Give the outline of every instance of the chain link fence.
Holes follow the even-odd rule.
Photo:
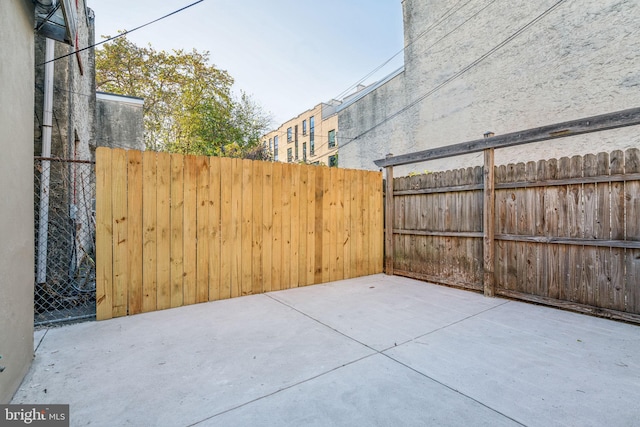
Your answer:
[[[35,208],[35,276],[34,319],[37,326],[95,318],[95,163],[90,161],[42,158],[36,157],[34,162],[35,172],[34,198]]]

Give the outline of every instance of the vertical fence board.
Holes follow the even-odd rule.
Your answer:
[[[272,270],[272,284],[271,291],[279,290],[283,289],[282,280],[283,263],[282,259],[283,255],[283,247],[282,238],[283,234],[282,229],[282,181],[283,165],[277,162],[273,164],[272,182],[273,181],[272,203],[273,207],[273,225],[272,256],[273,261]]]
[[[291,225],[292,221],[291,210],[291,193],[292,165],[288,164],[284,164],[282,170],[281,184],[282,216],[282,262],[281,289],[289,289],[291,286],[291,269],[292,265],[291,254],[292,250],[291,237]]]
[[[324,168],[317,168],[315,171],[315,193],[314,197],[315,211],[314,222],[315,226],[314,265],[314,283],[323,283],[323,263],[324,265],[323,254],[324,226]]]
[[[537,245],[533,243],[525,243],[525,281],[521,291],[531,295],[535,292],[537,271],[536,267],[537,263]],[[525,199],[520,207],[523,211],[524,221],[519,231],[523,234],[532,236],[535,235],[535,191],[531,189],[525,189],[522,194]],[[528,162],[525,167],[525,180],[530,182],[535,180],[536,168],[535,162]]]
[[[223,157],[220,161],[220,182],[221,198],[220,253],[220,299],[227,299],[231,297],[231,276],[234,235],[233,237],[232,218],[232,159]]]
[[[209,158],[198,156],[197,161],[198,168],[197,173],[196,202],[196,252],[197,256],[196,271],[196,302],[199,303],[209,301],[209,199],[210,195],[209,188]]]
[[[627,311],[634,313],[640,313],[640,249],[629,249],[626,253],[626,281],[625,290],[627,299],[625,306]],[[625,240],[639,242],[640,238],[640,181],[639,180],[625,182],[626,216],[626,233]],[[634,173],[640,173],[640,150],[635,148],[626,150],[625,155],[625,173],[629,174]]]
[[[361,277],[365,274],[363,257],[366,255],[363,250],[364,234],[364,218],[363,203],[365,195],[363,189],[363,173],[358,173],[355,181],[353,182],[352,193],[354,193],[355,215],[354,217],[355,221],[354,232],[353,232],[355,240],[355,260],[354,258],[356,275]],[[395,254],[393,254],[394,260],[395,258]]]
[[[240,295],[248,295],[252,293],[253,283],[253,254],[252,250],[253,242],[252,210],[253,192],[252,165],[252,160],[242,160],[242,189],[241,230],[241,256],[240,260],[241,276]]]
[[[143,171],[142,154],[140,151],[130,151],[127,152],[128,161],[127,166],[127,195],[128,217],[128,229],[127,233],[128,245],[128,269],[129,273],[128,310],[128,314],[136,314],[142,312],[142,286],[143,278],[142,274],[143,256],[142,252],[143,244],[143,238],[142,191],[142,175]],[[98,200],[102,197],[98,196]]]
[[[299,186],[298,190],[299,198],[299,215],[298,234],[299,238],[298,247],[298,286],[305,286],[309,284],[307,274],[307,264],[308,260],[307,255],[308,224],[307,220],[308,214],[308,190],[309,186],[308,177],[309,168],[303,166],[299,168]]]
[[[96,193],[104,195],[96,199],[96,249],[99,255],[96,261],[96,316],[97,320],[109,319],[113,317],[113,281],[113,226],[111,190],[112,180],[111,160],[112,152],[105,148],[97,148],[96,153]]]
[[[611,280],[612,279],[611,264],[611,248],[605,247],[600,247],[596,249],[598,261],[596,291],[599,294],[597,298],[601,307],[608,308],[614,308],[614,291]],[[595,238],[603,240],[609,240],[611,235],[611,211],[610,184],[607,182],[596,184],[596,196],[597,204],[595,232]],[[605,176],[610,175],[610,161],[608,153],[600,153],[597,155],[596,172],[596,176]]]
[[[252,163],[252,180],[253,198],[251,203],[252,209],[252,216],[251,220],[252,230],[252,277],[251,294],[259,294],[263,292],[263,273],[262,266],[264,250],[263,249],[263,182],[263,162],[256,161]]]
[[[611,304],[614,309],[622,311],[626,311],[626,300],[627,290],[624,276],[625,266],[625,249],[619,248],[610,248],[610,285],[613,299]],[[624,182],[612,182],[609,188],[610,192],[609,196],[610,222],[609,238],[615,240],[625,240],[625,225],[624,208],[625,204],[624,187]],[[618,150],[611,153],[609,160],[609,173],[612,175],[621,175],[625,172],[624,168],[625,156],[623,152]],[[636,216],[636,221],[640,220]]]
[[[537,271],[537,283],[535,295],[548,296],[547,256],[547,244],[538,244]],[[539,187],[535,188],[536,195],[535,199],[536,207],[536,236],[546,236],[546,231],[547,227],[545,221],[546,206],[547,200],[545,187]],[[546,180],[547,172],[547,163],[544,159],[537,162],[536,172],[537,180],[542,181]]]
[[[243,266],[242,253],[242,213],[243,191],[242,193],[243,180],[242,159],[232,159],[232,185],[231,218],[232,235],[231,250],[232,254],[231,263],[231,297],[234,298],[242,295],[242,270]]]
[[[568,237],[571,231],[571,223],[572,211],[571,194],[567,185],[557,186],[558,194],[558,205],[553,208],[557,211],[558,225],[557,237]],[[571,271],[571,266],[569,262],[571,247],[561,245],[558,248],[558,298],[563,299],[572,293],[570,280],[572,276]],[[567,157],[563,157],[558,160],[558,166],[557,179],[570,178],[572,173],[571,164],[571,159]],[[578,170],[582,174],[582,165],[579,165]]]
[[[353,214],[352,206],[353,208],[351,187],[354,175],[354,170],[344,170],[344,198],[343,200],[345,204],[344,208],[343,227],[343,252],[344,278],[346,279],[354,277],[352,273],[352,250],[353,246],[352,235],[352,229],[351,218]]]
[[[315,260],[316,234],[315,236],[316,226],[315,220],[316,212],[316,200],[315,196],[316,190],[316,168],[304,168],[307,170],[308,176],[307,180],[308,184],[306,188],[307,196],[306,227],[307,240],[306,259],[306,285],[310,285],[314,283],[315,268],[316,268]]]
[[[127,170],[127,162],[126,151],[121,149],[115,149],[112,153],[111,166],[112,186],[111,190],[112,194],[113,260],[112,302],[113,306],[113,317],[127,316],[128,294],[128,256],[127,243],[128,233],[127,190],[127,178],[126,173],[121,172]]]
[[[585,247],[584,252],[585,265],[583,278],[586,288],[586,298],[582,300],[589,305],[596,305],[598,301],[597,282],[599,260],[597,247]],[[594,239],[596,236],[597,220],[597,196],[595,184],[584,184],[584,201],[585,223],[584,227],[586,239]],[[584,156],[584,177],[591,177],[597,175],[597,160],[595,155],[588,155]]]
[[[337,184],[335,201],[337,218],[335,223],[333,224],[336,232],[336,271],[335,280],[343,280],[345,276],[344,274],[345,264],[345,258],[344,254],[345,250],[345,227],[344,222],[345,203],[344,201],[347,193],[345,193],[345,174],[343,169],[334,168],[337,174],[337,179],[335,184]]]
[[[548,237],[554,237],[558,236],[559,211],[558,207],[560,203],[560,196],[558,187],[550,187],[545,187],[545,235]],[[560,284],[558,254],[559,256],[559,246],[550,244],[552,245],[547,245],[546,252],[546,258],[548,289],[547,296],[551,298],[558,298]],[[552,180],[557,178],[557,159],[550,159],[547,163],[547,171],[546,180]]]
[[[263,164],[263,214],[262,218],[263,222],[263,241],[262,246],[263,250],[262,261],[263,292],[270,292],[272,289],[272,278],[273,248],[272,244],[273,238],[273,181],[272,177],[273,173],[273,163],[268,162]]]
[[[383,191],[382,173],[374,173],[374,178],[372,184],[374,186],[375,198],[375,214],[374,229],[372,233],[372,237],[375,241],[373,257],[375,261],[375,267],[372,271],[376,274],[383,272],[384,260],[384,214]],[[349,183],[345,182],[345,187],[347,187]],[[349,211],[345,213],[349,216]]]
[[[291,171],[290,184],[290,192],[291,196],[290,203],[291,209],[290,213],[291,223],[291,234],[290,238],[291,244],[291,250],[289,256],[291,260],[290,281],[290,287],[294,288],[299,286],[300,252],[300,194],[301,190],[300,183],[300,165],[295,164],[290,167]]]
[[[568,274],[566,288],[566,300],[575,302],[579,300],[581,284],[582,270],[583,258],[582,260],[583,247],[573,245],[568,248]],[[582,185],[578,184],[568,186],[567,194],[568,202],[568,229],[569,237],[574,238],[583,238],[583,232],[582,195]],[[569,178],[578,178],[582,176],[583,170],[582,156],[575,156],[571,157]]]
[[[157,185],[156,153],[152,152],[145,152],[143,155],[143,190],[142,194],[144,227],[143,232],[143,288],[142,311],[147,312],[156,310],[157,274]]]
[[[171,195],[171,187],[170,183],[171,175],[171,159],[169,153],[158,153],[157,158],[157,195],[156,199],[157,205],[157,269],[156,310],[171,308],[171,225],[170,221],[171,211],[170,201]]]
[[[183,234],[184,215],[183,211],[184,203],[184,187],[183,164],[184,156],[173,154],[170,159],[171,165],[171,180],[170,184],[171,200],[171,244],[170,248],[171,266],[171,307],[178,307],[183,305],[183,285],[184,261],[183,253],[184,249]]]
[[[185,305],[194,304],[197,299],[197,236],[197,199],[198,171],[199,171],[197,158],[193,156],[186,156],[184,160],[184,206],[183,217],[184,221],[183,244],[183,301]]]
[[[330,281],[332,257],[331,256],[331,247],[334,239],[334,235],[331,231],[333,227],[331,222],[332,218],[332,199],[333,193],[331,192],[332,186],[332,168],[321,168],[323,176],[323,193],[322,208],[323,212],[322,233],[324,236],[322,244],[322,284]]]
[[[209,254],[208,266],[209,272],[208,295],[209,301],[214,301],[220,299],[221,263],[221,246],[220,244],[221,236],[221,159],[213,156],[210,160],[209,171],[209,181],[208,232]]]

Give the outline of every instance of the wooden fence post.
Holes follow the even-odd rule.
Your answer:
[[[394,275],[393,260],[393,219],[394,211],[393,188],[393,167],[391,166],[386,168],[385,216],[385,273],[388,275]]]
[[[490,297],[494,296],[495,292],[495,263],[494,265],[495,242],[494,238],[495,232],[495,191],[494,168],[494,148],[489,148],[484,150],[484,168],[483,172],[484,180],[484,197],[483,220],[484,243],[483,247],[484,269],[484,295]]]

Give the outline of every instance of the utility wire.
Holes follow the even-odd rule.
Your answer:
[[[567,0],[560,0],[554,4],[543,12],[493,48],[453,75],[395,113],[387,117],[380,122],[352,138],[345,138],[349,140],[340,146],[343,147],[356,140],[375,129],[407,111],[416,105],[429,97],[444,87],[469,71],[478,65],[490,56],[502,48],[529,28],[541,20]]]
[[[76,50],[72,52],[42,63],[37,66],[41,66],[73,55],[95,47],[108,42],[127,35],[128,34],[160,21],[194,6],[199,3],[203,2],[205,0],[197,0],[197,1],[181,8],[161,17],[149,22],[139,26],[131,30],[126,30],[118,35],[99,42],[84,48]]]
[[[396,57],[420,39],[425,36],[434,29],[463,7],[470,3],[473,0],[469,0],[465,3],[457,7],[463,0],[461,0],[449,9],[434,23],[417,36],[417,37],[373,70],[333,98],[335,99],[339,99],[345,96],[349,92],[378,71],[390,62]]]
[[[333,99],[338,99],[366,79],[376,72],[389,62],[396,56],[424,36],[441,24],[455,13],[474,0],[470,0],[460,6],[461,0],[457,3],[446,12],[433,24],[421,33],[413,40],[397,53],[364,77]],[[492,0],[460,24],[450,31],[438,39],[421,52],[426,52],[437,45],[443,40],[460,29],[463,26],[481,13],[498,0]],[[277,135],[282,137],[286,134],[286,130],[276,132]],[[268,133],[273,135],[273,131]]]

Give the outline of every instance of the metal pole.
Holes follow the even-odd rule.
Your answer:
[[[48,225],[50,182],[50,160],[42,160],[42,168],[40,194],[39,221],[37,255],[37,283],[41,284],[46,282],[47,270],[48,234]],[[43,122],[42,129],[42,157],[47,158],[51,158],[51,141],[53,106],[54,58],[54,51],[55,45],[54,40],[46,38],[45,60],[44,95]]]

